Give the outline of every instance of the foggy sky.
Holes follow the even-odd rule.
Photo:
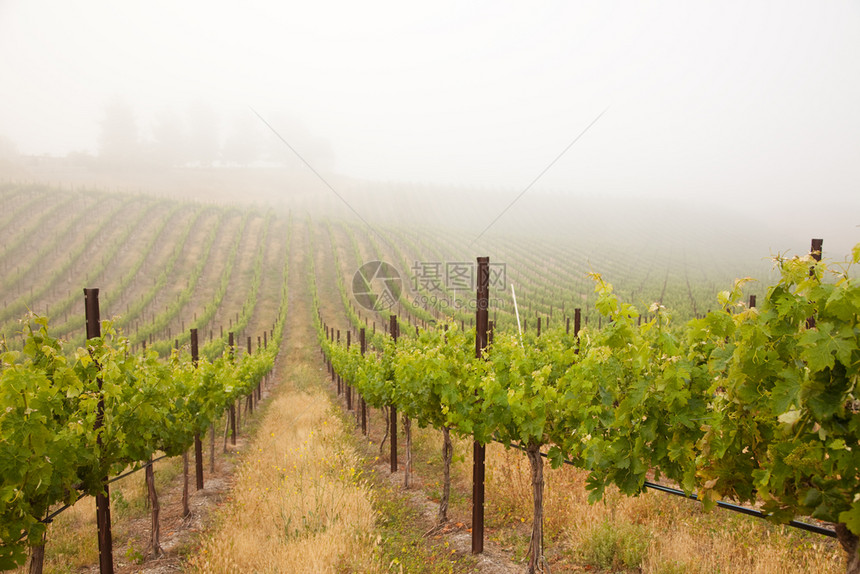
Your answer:
[[[520,191],[604,109],[606,113],[537,184],[540,189],[591,194],[626,194],[659,198],[701,198],[742,208],[778,201],[840,201],[860,223],[860,2],[661,2],[655,6],[632,2],[434,2],[421,5],[401,2],[148,2],[0,0],[0,135],[13,139],[23,154],[97,152],[99,122],[110,99],[118,96],[133,105],[144,139],[158,115],[203,101],[217,111],[221,135],[252,117],[249,105],[265,117],[291,118],[285,139],[302,142],[302,131],[328,143],[337,173],[368,180],[472,185]]]

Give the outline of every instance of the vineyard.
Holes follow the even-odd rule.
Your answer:
[[[529,531],[516,531],[522,542],[515,556],[530,571],[567,571],[559,553],[565,529],[549,513],[557,508],[553,481],[564,472],[579,473],[582,498],[605,505],[642,494],[653,485],[698,498],[707,511],[723,500],[768,517],[760,527],[810,548],[807,563],[829,556],[828,571],[839,571],[835,537],[848,555],[848,572],[859,572],[860,408],[855,388],[860,372],[860,292],[855,281],[860,245],[841,263],[814,246],[811,255],[737,261],[720,256],[696,268],[683,250],[668,254],[638,241],[638,249],[583,238],[575,247],[532,236],[494,235],[487,253],[474,253],[472,235],[461,230],[362,224],[298,213],[168,200],[141,195],[5,184],[1,186],[0,242],[2,363],[0,394],[0,568],[14,568],[52,548],[47,518],[87,495],[97,498],[101,572],[113,571],[109,529],[109,477],[150,467],[152,458],[181,456],[194,459],[198,486],[203,479],[204,451],[216,452],[215,435],[236,438],[236,419],[257,409],[283,346],[303,319],[325,365],[331,401],[342,410],[357,436],[367,437],[406,490],[420,488],[422,473],[439,472],[435,534],[468,515],[472,553],[483,552],[486,533],[513,527],[493,508],[500,452],[525,462],[515,468],[525,487]],[[773,525],[793,522],[826,534],[800,532]],[[308,297],[304,319],[292,316],[295,301]],[[642,571],[643,561],[611,565],[598,566]],[[380,264],[385,261],[395,271],[380,279]],[[668,559],[647,571],[670,572]]]

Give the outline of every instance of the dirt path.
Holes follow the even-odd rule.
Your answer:
[[[347,412],[344,396],[337,397],[335,385],[327,377],[324,384],[329,391],[330,399],[337,404],[348,426],[358,449],[363,455],[369,471],[374,474],[374,494],[381,522],[389,526],[382,528],[381,536],[390,535],[393,540],[383,540],[381,546],[383,563],[398,563],[406,573],[414,570],[430,572],[442,571],[420,562],[449,564],[453,572],[465,572],[487,574],[505,574],[521,572],[522,568],[512,562],[510,554],[485,538],[484,553],[477,556],[471,555],[471,535],[467,518],[452,520],[441,528],[435,528],[439,502],[431,502],[420,474],[413,474],[413,487],[408,490],[403,489],[403,464],[396,473],[391,473],[387,443],[380,457],[375,456],[378,452],[378,444],[369,444],[354,421],[355,413]],[[323,231],[316,236],[316,269],[321,311],[325,320],[336,328],[347,329],[345,312],[336,283],[335,274],[345,270],[336,268],[328,233]],[[379,440],[384,433],[383,414],[372,408],[370,425],[372,439]],[[397,500],[394,504],[382,502],[383,498]],[[407,505],[409,511],[395,507]],[[406,448],[400,435],[401,448]],[[398,553],[398,544],[403,551]]]
[[[488,543],[483,556],[471,557],[468,527],[456,520],[428,537],[422,535],[433,529],[437,507],[420,487],[402,491],[402,471],[391,475],[384,460],[373,463],[372,449],[363,448],[350,416],[344,416],[321,361],[314,331],[305,257],[321,255],[308,253],[307,228],[300,223],[294,231],[289,278],[289,312],[284,341],[262,409],[253,415],[247,438],[241,437],[229,456],[220,457],[215,475],[207,473],[206,489],[194,493],[192,476],[191,517],[180,517],[181,474],[160,492],[162,507],[162,544],[166,555],[139,563],[137,549],[145,549],[149,538],[149,516],[133,519],[126,529],[132,533],[115,551],[118,573],[137,572],[160,574],[174,572],[383,572],[400,557],[387,537],[391,535],[397,544],[413,535],[425,549],[422,556],[440,566],[446,562],[454,564],[455,572],[507,573],[519,571],[508,554]],[[388,496],[409,507],[409,520],[397,523],[395,533],[383,529],[380,524],[398,520],[380,499]],[[326,312],[335,313],[339,303],[331,289],[323,289]],[[326,256],[317,261],[319,277],[331,278]]]
[[[274,374],[276,386],[255,434],[237,467],[233,489],[229,500],[218,513],[215,528],[204,536],[198,551],[189,559],[185,569],[194,572],[300,572],[378,571],[374,555],[375,542],[373,538],[375,515],[371,504],[369,487],[356,471],[360,466],[359,454],[345,445],[343,423],[332,413],[331,404],[322,388],[323,373],[311,320],[310,301],[304,264],[307,242],[301,225],[294,231],[289,284],[289,314],[284,341]]]

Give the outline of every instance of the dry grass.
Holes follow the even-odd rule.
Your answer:
[[[52,574],[76,572],[98,560],[98,555],[95,502],[93,498],[86,497],[58,516],[52,524],[48,527],[44,568],[45,572]],[[22,574],[28,571],[26,565],[19,568],[14,572]]]
[[[238,471],[232,500],[225,508],[215,531],[204,540],[200,550],[190,562],[189,570],[193,572],[373,572],[378,570],[373,557],[376,542],[373,538],[375,515],[369,497],[369,488],[361,475],[359,458],[353,450],[345,447],[344,429],[338,418],[331,415],[328,400],[317,387],[298,389],[286,382],[273,400],[242,465]],[[319,377],[318,373],[304,372],[295,378],[303,381],[307,375]]]
[[[567,466],[553,470],[547,465],[545,469],[545,545],[553,573],[590,571],[597,572],[641,572],[646,574],[715,573],[835,573],[844,571],[844,555],[835,540],[720,509],[705,513],[699,503],[657,492],[647,491],[637,497],[627,497],[610,488],[603,502],[588,504],[585,486],[586,473]],[[532,509],[530,478],[527,459],[521,451],[493,444],[487,448],[486,511],[486,535],[488,540],[511,552],[515,561],[524,561],[530,533]],[[421,430],[414,441],[426,494],[435,499],[438,482],[441,434],[431,430]],[[471,480],[471,441],[458,440],[454,452],[463,459],[453,467],[455,519],[468,521]]]
[[[95,498],[83,497],[61,514],[48,526],[44,570],[48,574],[58,574],[83,571],[98,562],[98,553]],[[143,472],[138,472],[111,484],[111,512],[115,562],[118,567],[124,563],[138,561],[146,550],[141,543],[132,542],[132,538],[140,534],[131,520],[146,515],[147,493]],[[175,457],[155,463],[156,487],[161,494],[181,471],[181,457]],[[14,571],[21,574],[28,571],[26,565]],[[148,529],[144,534],[148,537]]]
[[[576,571],[584,565],[608,570],[666,574],[677,573],[745,572],[758,574],[811,573],[836,573],[844,570],[844,555],[835,540],[785,527],[773,525],[761,520],[719,509],[705,513],[699,503],[657,492],[648,491],[637,497],[627,497],[610,488],[603,502],[589,505],[585,488],[586,473],[570,467],[552,469],[545,467],[546,543],[554,572]],[[488,524],[504,529],[504,524],[519,523],[523,526],[512,532],[498,534],[501,539],[524,537],[531,518],[531,495],[527,460],[519,450],[505,450],[501,445],[492,445],[488,449],[487,476]],[[512,542],[511,547],[526,546],[524,539],[519,545]]]

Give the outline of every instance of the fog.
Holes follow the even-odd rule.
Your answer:
[[[262,202],[284,201],[281,190],[302,193],[312,203],[371,220],[387,208],[396,217],[412,214],[424,223],[449,223],[459,215],[479,233],[555,160],[559,158],[499,220],[500,229],[531,221],[533,228],[561,228],[575,216],[625,225],[646,206],[647,218],[708,219],[715,236],[756,231],[773,238],[754,247],[802,249],[812,235],[826,237],[827,245],[843,254],[860,236],[860,4],[853,2],[732,2],[590,3],[438,2],[424,4],[365,2],[144,2],[0,0],[0,178],[74,180],[146,189],[188,190],[221,200],[248,198],[243,182],[266,180],[253,197]],[[210,170],[239,168],[256,173],[213,178]],[[75,160],[51,173],[42,156]],[[256,111],[289,146],[255,115]]]

